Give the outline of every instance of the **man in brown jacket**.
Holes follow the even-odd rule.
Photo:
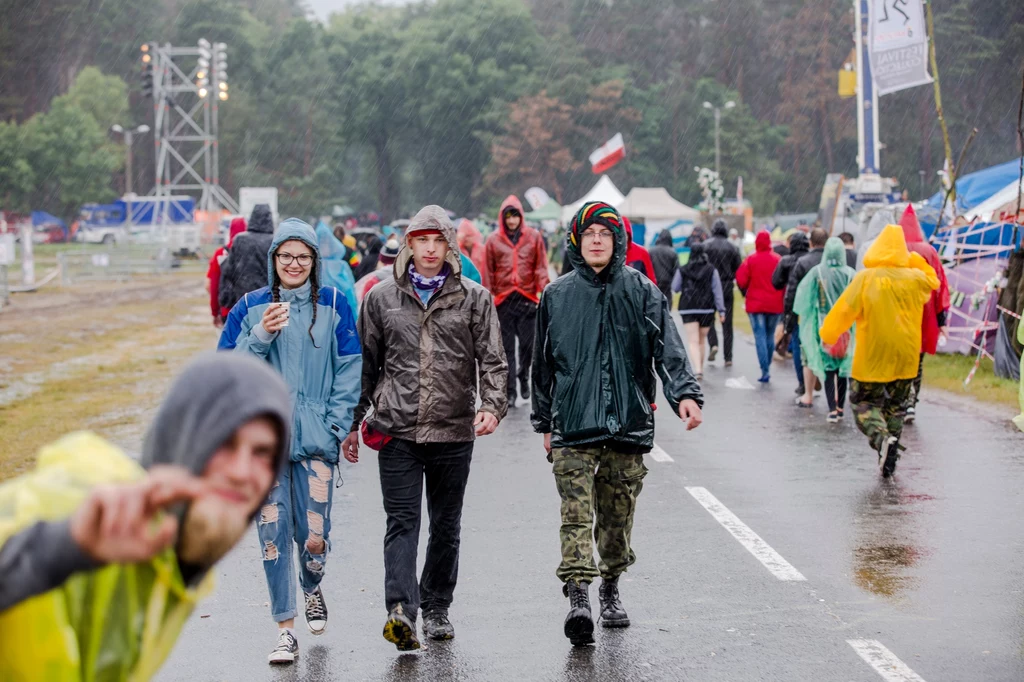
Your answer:
[[[416,631],[417,610],[422,606],[424,634],[434,640],[452,639],[455,631],[447,617],[457,580],[462,508],[475,436],[492,434],[507,411],[506,388],[507,368],[495,309],[489,291],[463,278],[455,228],[440,206],[426,206],[412,220],[406,232],[406,243],[394,264],[394,277],[375,286],[365,297],[358,325],[363,349],[362,395],[355,412],[352,431],[342,446],[347,461],[358,462],[359,428],[371,405],[374,412],[365,425],[370,447],[380,447],[378,459],[387,526],[384,542],[385,568],[385,601],[389,614],[382,634],[401,651],[421,648]],[[422,576],[417,584],[416,567],[424,478],[427,492],[430,533]],[[475,395],[479,363],[480,407]]]

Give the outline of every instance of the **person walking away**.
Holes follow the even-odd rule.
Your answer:
[[[515,380],[519,381],[519,394],[525,399],[529,398],[530,365],[532,361],[537,304],[541,293],[549,281],[547,258],[540,232],[523,224],[523,213],[521,204],[517,196],[511,195],[503,202],[499,215],[499,226],[489,237],[485,246],[485,271],[499,319],[509,374],[507,385],[509,405],[514,407],[517,395]],[[519,351],[517,364],[516,349],[517,339]]]
[[[770,367],[775,343],[774,333],[783,310],[783,292],[776,289],[772,284],[772,276],[781,258],[771,248],[771,237],[767,230],[758,233],[755,238],[755,252],[743,261],[736,273],[736,283],[745,298],[745,308],[751,323],[761,375],[759,382],[767,384],[770,380]]]
[[[484,242],[481,232],[473,222],[465,218],[460,221],[457,230],[457,238],[461,253],[469,258],[481,276],[481,284],[486,288],[490,288],[489,281],[486,276],[486,251]]]
[[[810,231],[810,250],[799,258],[792,266],[785,290],[784,311],[786,331],[792,334],[800,348],[803,368],[803,375],[800,383],[805,387],[804,394],[795,401],[797,406],[807,409],[812,407],[814,391],[820,388],[820,382],[808,366],[803,354],[807,349],[800,341],[799,324],[797,316],[793,311],[793,306],[797,289],[809,271],[821,263],[828,235],[823,229],[816,227]]]
[[[725,306],[721,281],[717,270],[711,265],[705,252],[705,244],[697,243],[692,246],[688,262],[680,268],[673,281],[673,291],[679,293],[678,309],[682,319],[692,366],[698,380],[702,379],[705,354],[705,346],[716,310],[722,320],[725,316]]]
[[[273,215],[268,204],[256,204],[248,221],[246,231],[236,236],[232,243],[230,255],[222,264],[218,296],[220,307],[230,311],[234,306],[246,293],[267,286],[266,260],[273,238],[274,228]]]
[[[877,453],[882,476],[888,478],[894,472],[903,447],[899,442],[902,432],[906,407],[917,371],[921,341],[921,325],[925,302],[940,285],[938,277],[922,256],[908,251],[902,229],[897,225],[887,225],[864,255],[864,269],[857,272],[850,284],[828,314],[820,330],[821,342],[829,345],[836,344],[842,334],[856,324],[857,334],[852,370],[851,399],[858,427],[868,438],[871,446]]]
[[[393,273],[393,265],[401,248],[397,238],[391,237],[383,246],[378,257],[376,270],[366,275],[354,284],[357,302],[361,305],[366,295],[375,285],[392,277]]]
[[[270,595],[271,616],[278,626],[277,643],[267,659],[272,664],[292,664],[299,653],[293,622],[297,614],[293,543],[298,546],[298,576],[304,597],[304,617],[312,634],[321,635],[327,626],[328,612],[321,585],[330,548],[330,515],[333,497],[333,470],[338,462],[342,442],[350,430],[360,390],[361,350],[349,301],[336,288],[324,285],[316,231],[306,223],[293,217],[280,223],[266,263],[270,285],[244,296],[230,313],[217,348],[248,354],[265,361],[282,375],[296,404],[288,462],[261,509],[258,528],[264,571]]]
[[[362,253],[362,257],[359,266],[353,270],[353,276],[356,281],[368,274],[376,271],[380,250],[381,252],[384,242],[376,234],[368,234],[361,244],[365,247]]]
[[[247,357],[229,357],[209,352],[192,361],[173,382],[145,436],[139,460],[88,431],[69,434],[42,449],[34,470],[0,484],[0,677],[7,682],[62,682],[66,680],[150,680],[163,664],[198,601],[212,590],[213,568],[245,534],[285,461],[291,412],[288,389],[274,371]]]
[[[228,242],[215,251],[209,263],[207,274],[207,290],[210,295],[210,303],[214,326],[220,329],[223,325],[229,310],[220,306],[219,299],[219,293],[221,270],[222,265],[228,254],[234,238],[246,229],[245,219],[241,217],[236,217],[230,222]]]
[[[801,231],[794,231],[789,238],[789,254],[782,256],[772,277],[772,284],[776,289],[785,292],[788,284],[790,274],[797,261],[809,251],[809,242],[805,233]],[[803,368],[800,352],[799,336],[788,329],[785,321],[783,321],[783,334],[790,339],[785,348],[792,354],[795,372],[798,380],[798,385],[795,393],[802,396],[805,392]]]
[[[341,243],[325,223],[319,222],[315,230],[319,255],[319,269],[320,279],[319,284],[335,288],[344,296],[352,311],[354,319],[358,314],[358,303],[355,291],[355,278],[353,266],[349,265],[348,248]]]
[[[626,258],[626,265],[646,275],[651,281],[656,283],[656,276],[649,253],[646,248],[634,242],[632,224],[628,217],[622,215],[621,219],[626,231],[628,243]]]
[[[507,412],[506,380],[508,373],[497,315],[489,291],[462,278],[456,231],[443,208],[429,205],[415,215],[406,231],[406,242],[395,263],[393,277],[377,285],[365,296],[359,327],[363,348],[362,394],[344,450],[347,461],[359,462],[359,425],[371,440],[366,444],[379,451],[378,461],[387,528],[384,539],[385,605],[389,613],[382,634],[402,652],[421,648],[416,629],[418,610],[422,607],[424,635],[436,641],[455,637],[449,615],[458,575],[462,510],[475,438],[493,433]],[[429,534],[423,571],[418,582],[416,574],[424,480],[426,487]],[[480,404],[477,408],[477,370],[479,366]],[[362,423],[371,406],[374,414]]]
[[[939,339],[947,337],[947,322],[950,299],[948,280],[940,258],[936,250],[925,238],[912,205],[908,204],[901,218],[900,225],[903,230],[908,250],[922,256],[935,272],[940,282],[939,288],[934,291],[925,305],[922,318],[922,342],[917,375],[914,382],[910,403],[907,408],[904,423],[911,423],[915,420],[923,374],[923,366],[925,354],[936,355]]]
[[[679,267],[679,257],[673,245],[671,230],[665,229],[657,237],[654,245],[650,251],[650,256],[655,274],[655,280],[659,289],[669,302],[670,310],[672,306],[672,282]]]
[[[826,243],[821,263],[810,270],[798,286],[794,302],[794,314],[799,318],[799,332],[805,366],[823,385],[829,411],[827,417],[827,423],[836,423],[843,418],[848,379],[851,373],[855,338],[853,328],[841,344],[827,351],[822,345],[819,330],[826,316],[853,278],[855,271],[847,265],[846,250],[841,240],[831,237]]]
[[[855,238],[850,232],[843,232],[838,235],[838,237],[844,245],[846,261],[848,266],[856,271],[857,261],[857,250],[855,244]]]
[[[709,261],[715,268],[720,278],[725,309],[725,317],[722,323],[722,345],[725,367],[731,366],[733,359],[733,318],[734,296],[733,291],[736,272],[742,263],[742,255],[739,249],[730,241],[727,226],[724,220],[716,219],[712,226],[711,237],[705,244],[705,251]],[[712,326],[709,332],[709,342],[711,350],[707,361],[714,361],[719,346],[712,319]]]
[[[589,599],[589,584],[601,575],[599,620],[604,628],[628,627],[631,621],[619,598],[619,577],[637,560],[630,544],[636,504],[647,472],[642,456],[653,447],[655,423],[653,413],[659,375],[672,410],[692,429],[701,424],[703,397],[670,314],[668,301],[645,275],[624,266],[628,240],[620,216],[609,204],[593,202],[585,204],[570,222],[569,251],[575,266],[573,273],[558,279],[542,294],[537,321],[538,338],[533,367],[534,389],[531,420],[535,431],[542,434],[561,500],[561,561],[556,573],[571,604],[563,632],[575,647],[593,643],[594,622]],[[593,551],[595,543],[601,563],[595,565]]]

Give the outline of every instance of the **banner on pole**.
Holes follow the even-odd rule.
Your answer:
[[[909,88],[932,83],[933,79],[928,72],[928,39],[925,27],[923,0],[871,0],[869,7],[870,62],[873,79],[880,95],[888,94]]]

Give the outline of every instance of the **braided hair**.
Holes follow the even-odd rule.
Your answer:
[[[321,347],[316,344],[313,334],[313,329],[316,323],[317,317],[317,311],[320,286],[317,265],[318,260],[315,251],[313,251],[314,260],[311,265],[311,271],[309,279],[311,287],[312,320],[308,330],[308,334],[314,347],[318,349]],[[271,285],[272,302],[280,302],[280,290],[281,282],[275,266],[273,274],[273,281]]]

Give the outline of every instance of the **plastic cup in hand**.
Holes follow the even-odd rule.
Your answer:
[[[282,327],[287,327],[289,323],[290,307],[290,302],[278,302],[273,305],[283,309],[285,312],[285,321],[283,322]]]

